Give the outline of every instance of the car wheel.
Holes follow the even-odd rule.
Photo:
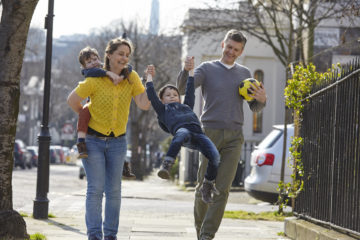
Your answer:
[[[21,163],[20,164],[21,169],[25,169],[25,163],[23,162]]]
[[[32,164],[30,163],[28,163],[27,166],[28,169],[31,169],[32,168]]]

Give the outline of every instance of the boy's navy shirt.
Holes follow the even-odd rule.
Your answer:
[[[165,131],[175,135],[176,131],[181,127],[184,127],[194,129],[190,127],[195,125],[195,129],[201,129],[201,125],[199,119],[193,111],[195,101],[195,97],[194,78],[189,76],[187,83],[184,102],[183,104],[176,102],[167,104],[163,104],[160,100],[156,94],[154,87],[153,82],[146,82],[146,89],[148,97],[153,107],[157,114],[160,127]]]

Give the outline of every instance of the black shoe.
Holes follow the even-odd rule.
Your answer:
[[[213,238],[207,235],[202,235],[200,238],[200,240],[212,240]]]
[[[131,180],[135,180],[136,178],[136,177],[131,171],[130,165],[129,162],[124,161],[126,162],[124,162],[123,171],[122,178],[124,179]]]
[[[91,234],[88,238],[88,240],[102,240],[96,236],[92,235]]]
[[[213,203],[213,199],[212,198],[214,194],[218,195],[221,193],[216,189],[215,185],[215,181],[210,181],[206,179],[204,179],[203,183],[200,189],[200,191],[202,195],[202,201],[206,203],[206,204],[210,204]]]
[[[161,167],[160,168],[160,169],[157,174],[160,178],[165,179],[169,179],[170,177],[170,173],[173,163],[174,162],[167,161],[163,161],[163,163]]]
[[[106,236],[105,235],[104,240],[117,240],[117,237],[115,236]]]
[[[86,143],[84,142],[79,142],[75,145],[77,145],[77,147],[79,154],[78,159],[87,158],[88,156],[87,152]]]

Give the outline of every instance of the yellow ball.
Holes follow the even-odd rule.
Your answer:
[[[252,83],[254,85],[260,87],[260,83],[255,79],[253,78],[247,78],[240,83],[239,88],[239,93],[241,97],[247,101],[252,101],[253,99],[252,95],[249,89],[251,86]]]

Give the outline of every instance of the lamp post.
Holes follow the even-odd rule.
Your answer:
[[[49,188],[49,149],[51,138],[48,126],[49,112],[50,90],[51,70],[52,48],[52,40],[53,18],[54,0],[49,0],[48,7],[48,13],[45,19],[45,29],[47,29],[45,71],[44,95],[43,102],[43,115],[40,134],[38,137],[39,147],[39,154],[37,174],[37,178],[36,197],[34,201],[33,211],[33,215],[35,219],[48,219],[48,209],[49,201],[47,195]]]

